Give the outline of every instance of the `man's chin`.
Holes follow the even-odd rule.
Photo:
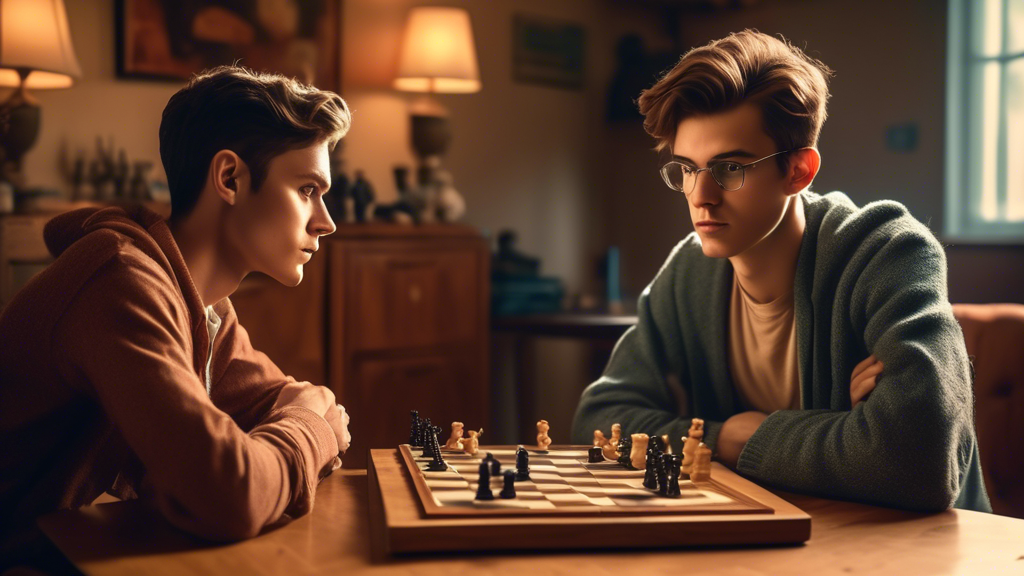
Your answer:
[[[732,254],[727,247],[714,240],[709,241],[702,238],[702,251],[705,256],[711,258],[727,258],[733,255]]]
[[[283,285],[289,287],[295,287],[299,285],[303,278],[303,267],[300,265],[293,270],[289,270],[283,273],[267,274]]]

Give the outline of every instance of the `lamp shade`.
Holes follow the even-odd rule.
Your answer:
[[[25,88],[34,89],[67,88],[73,84],[73,79],[81,76],[81,71],[71,40],[65,6],[63,0],[0,0],[0,86],[19,86],[20,82],[18,71],[31,71],[25,79]]]
[[[411,10],[407,20],[397,76],[394,82],[395,88],[405,91],[447,93],[471,93],[481,90],[478,66],[469,14],[464,9],[444,7],[418,7]]]

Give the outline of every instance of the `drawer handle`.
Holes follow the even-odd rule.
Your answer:
[[[409,296],[410,300],[414,303],[418,303],[422,298],[422,291],[418,285],[412,285],[409,289]]]

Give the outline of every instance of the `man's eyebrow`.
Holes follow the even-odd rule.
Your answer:
[[[330,184],[328,180],[321,173],[317,172],[310,172],[308,173],[300,174],[295,177],[298,179],[310,179],[316,181],[322,189],[326,192],[330,188]]]
[[[735,149],[730,151],[724,152],[716,155],[709,160],[713,161],[733,157],[740,157],[753,158],[757,155],[742,149]],[[677,155],[673,155],[673,160],[690,163],[696,165],[694,161],[686,157]]]

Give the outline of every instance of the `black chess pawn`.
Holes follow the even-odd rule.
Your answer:
[[[665,451],[665,446],[661,436],[654,434],[649,434],[649,445],[654,448],[657,452],[661,453]]]
[[[492,477],[498,477],[501,472],[501,466],[499,461],[495,458],[494,458],[493,454],[488,452],[486,456],[485,460],[489,461],[490,465],[490,470]]]
[[[419,442],[420,436],[419,432],[420,420],[417,410],[411,410],[411,420],[409,444],[414,447],[419,446]]]
[[[665,491],[664,496],[671,498],[677,498],[681,496],[681,492],[678,480],[679,476],[679,472],[678,468],[673,467],[668,476],[667,483],[667,487]]]
[[[517,450],[516,457],[516,468],[515,479],[518,481],[530,479],[529,454],[521,445]]]
[[[658,481],[655,461],[658,459],[655,456],[655,451],[653,447],[649,447],[647,451],[645,474],[643,482],[643,487],[650,489],[654,489],[658,488]]]
[[[619,442],[617,450],[620,455],[617,461],[628,468],[632,468],[631,459],[632,440],[630,436],[626,435],[623,435]]]
[[[515,473],[511,470],[506,470],[503,475],[504,481],[503,489],[500,493],[500,497],[504,499],[512,499],[516,497],[515,482]]]
[[[432,454],[433,452],[432,460],[428,465],[428,470],[433,471],[443,471],[448,469],[448,464],[444,461],[437,436],[432,436],[431,440],[432,446]]]
[[[433,442],[430,441],[430,437],[434,434],[434,428],[429,418],[427,418],[421,427],[422,434],[421,435],[421,439],[423,450],[421,457],[433,457]]]
[[[656,458],[656,470],[658,485],[658,491],[662,496],[667,495],[668,486],[669,468],[671,459],[671,455],[660,454]]]
[[[604,461],[603,451],[601,447],[597,446],[594,446],[589,449],[588,454],[588,463],[599,463]]]
[[[493,500],[494,498],[490,485],[490,471],[489,464],[486,460],[481,462],[479,469],[479,474],[478,489],[476,495],[476,500]]]
[[[669,468],[671,473],[675,473],[678,479],[681,471],[681,466],[682,456],[679,454],[673,454],[669,455],[671,460]]]

